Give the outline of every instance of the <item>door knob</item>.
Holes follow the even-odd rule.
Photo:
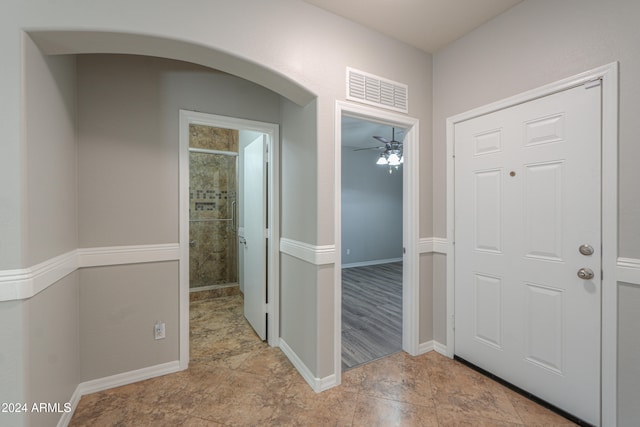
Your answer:
[[[578,277],[584,280],[588,280],[593,279],[594,275],[594,273],[591,269],[587,268],[580,268],[577,273]]]

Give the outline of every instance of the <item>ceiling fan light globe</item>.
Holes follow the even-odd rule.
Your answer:
[[[389,156],[388,161],[389,165],[394,166],[396,166],[400,164],[400,157],[395,153],[391,153]]]

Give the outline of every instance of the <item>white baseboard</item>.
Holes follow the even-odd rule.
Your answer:
[[[444,356],[449,357],[447,353],[448,353],[448,350],[446,345],[434,341],[434,351]]]
[[[384,264],[403,261],[402,257],[398,258],[384,259],[378,260],[358,262],[352,263],[342,264],[342,268],[350,268],[368,266]]]
[[[433,351],[448,357],[447,354],[447,349],[446,345],[440,343],[434,340],[431,340],[420,344],[418,348],[418,354],[424,354]]]
[[[416,354],[421,355],[430,352],[434,350],[434,342],[435,341],[432,340],[425,342],[419,344],[418,349],[418,353]]]
[[[179,361],[173,361],[158,365],[127,372],[107,377],[81,383],[78,387],[81,396],[87,394],[93,393],[129,384],[164,375],[177,372],[181,370]]]
[[[77,387],[69,400],[70,405],[71,403],[71,408],[70,412],[63,413],[57,424],[57,427],[67,427],[69,424],[77,408],[79,402],[82,396],[79,391]]]
[[[336,386],[336,375],[331,375],[324,378],[316,378],[304,363],[285,341],[284,339],[280,338],[279,343],[279,347],[291,362],[305,380],[316,393],[318,393]]]
[[[85,395],[117,387],[180,371],[180,367],[179,360],[158,365],[127,372],[107,377],[80,383],[69,400],[72,410],[68,413],[64,413],[58,422],[57,427],[67,427],[71,420],[81,398]]]

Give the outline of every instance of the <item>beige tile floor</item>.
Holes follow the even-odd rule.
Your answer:
[[[279,349],[270,347],[258,339],[242,316],[242,296],[231,296],[191,303],[191,362],[188,370],[85,396],[81,399],[70,426],[388,426],[568,426],[574,424],[462,365],[434,352],[414,358],[402,352],[356,368],[343,374],[342,385],[319,394],[314,393]]]

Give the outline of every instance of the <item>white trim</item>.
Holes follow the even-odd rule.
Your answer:
[[[447,356],[447,346],[434,340],[431,340],[420,344],[419,349],[419,354],[424,354],[429,352],[434,351],[442,355]]]
[[[418,246],[418,252],[421,254],[435,253],[447,255],[448,251],[448,242],[446,238],[429,237],[431,238],[423,238],[419,239]]]
[[[30,298],[79,268],[171,261],[179,261],[181,250],[179,243],[138,245],[85,248],[76,249],[45,261],[30,268],[0,271],[0,302]],[[280,251],[286,254],[316,265],[334,264],[335,260],[335,245],[316,246],[286,238],[280,238]],[[447,239],[437,238],[421,238],[418,244],[418,250],[419,254],[430,253],[441,253],[446,254]],[[401,261],[402,258],[348,264],[343,265],[343,268]],[[239,236],[243,236],[243,228],[239,227],[238,232]],[[620,262],[618,267],[625,267]],[[624,258],[619,261],[624,263]]]
[[[402,257],[396,258],[376,260],[359,262],[350,263],[346,264],[342,264],[342,269],[369,266],[385,264],[404,261]]]
[[[170,261],[179,260],[180,250],[180,246],[177,244],[160,244],[150,245],[120,246],[93,248],[84,248],[78,249],[78,261],[79,267],[87,267],[117,265],[154,262]]]
[[[121,386],[126,385],[156,377],[181,371],[180,364],[178,360],[153,366],[147,367],[102,378],[88,381],[79,384],[77,392],[82,396]]]
[[[602,79],[602,268],[605,273],[602,282],[602,313],[601,424],[605,426],[615,426],[617,414],[617,276],[628,273],[627,266],[618,268],[617,251],[618,216],[617,210],[618,204],[618,62],[609,64],[509,98],[448,118],[446,123],[447,153],[447,237],[448,241],[447,274],[447,355],[453,357],[455,344],[454,323],[454,300],[455,266],[453,241],[455,216],[454,195],[454,127],[457,123],[564,90],[598,79]],[[606,274],[615,270],[617,274]]]
[[[616,273],[616,278],[617,282],[622,282],[638,286],[640,286],[640,259],[622,258],[618,258],[617,262]]]
[[[443,344],[438,342],[434,342],[434,351],[444,356],[448,356],[448,351],[447,346]]]
[[[277,346],[279,342],[279,310],[280,226],[280,174],[279,157],[280,145],[279,126],[275,124],[184,110],[179,110],[179,206],[180,276],[179,309],[180,337],[179,341],[180,365],[182,369],[186,369],[189,361],[189,200],[189,127],[192,123],[229,129],[256,131],[268,135],[270,142],[268,153],[268,191],[269,197],[267,204],[269,222],[267,226],[270,234],[267,241],[268,249],[268,298],[267,311],[269,315],[268,330],[268,343],[272,346]]]
[[[420,344],[418,348],[418,355],[420,355],[425,354],[434,350],[434,342],[435,341],[431,340],[426,342],[420,343]]]
[[[98,379],[83,382],[79,384],[69,400],[71,404],[71,411],[68,413],[64,413],[57,424],[58,427],[66,427],[71,420],[79,402],[82,396],[98,392],[117,387],[135,383],[141,381],[181,371],[179,360],[165,363],[118,374]]]
[[[314,377],[313,373],[284,340],[281,338],[279,344],[280,348],[294,366],[309,385],[316,393],[318,393],[333,387],[339,385],[336,381],[336,375],[331,375],[324,378],[320,378]]]
[[[155,244],[153,245],[119,246],[109,247],[85,248],[76,249],[44,261],[32,267],[21,269],[0,271],[0,301],[6,301],[26,299],[34,296],[80,268],[167,261],[179,260],[179,244]]]
[[[44,261],[30,268],[0,271],[0,301],[8,301],[26,299],[32,297],[58,281],[78,269],[77,258],[77,249],[66,253]]]
[[[335,245],[328,245],[318,246],[290,239],[286,238],[280,238],[280,251],[283,253],[317,266],[321,265],[332,264],[335,262]]]
[[[239,153],[237,152],[218,150],[201,148],[195,148],[189,147],[189,152],[201,153],[208,154],[216,154],[228,156],[237,157],[239,156]]]
[[[404,147],[405,159],[403,169],[403,245],[405,252],[403,258],[403,328],[402,349],[413,356],[419,353],[419,261],[418,244],[419,222],[419,120],[405,115],[343,101],[336,101],[335,113],[334,160],[334,225],[335,256],[334,283],[334,369],[337,384],[341,383],[341,354],[342,344],[341,335],[342,323],[341,312],[342,308],[341,249],[342,245],[341,240],[342,225],[341,218],[342,203],[341,198],[341,146],[342,140],[341,123],[344,116],[382,123],[392,126],[406,128]]]
[[[71,409],[69,412],[63,413],[59,420],[58,419],[57,427],[67,427],[71,421],[72,418],[76,410],[82,396],[79,391],[79,386],[77,386],[71,397],[68,401],[71,405]]]

